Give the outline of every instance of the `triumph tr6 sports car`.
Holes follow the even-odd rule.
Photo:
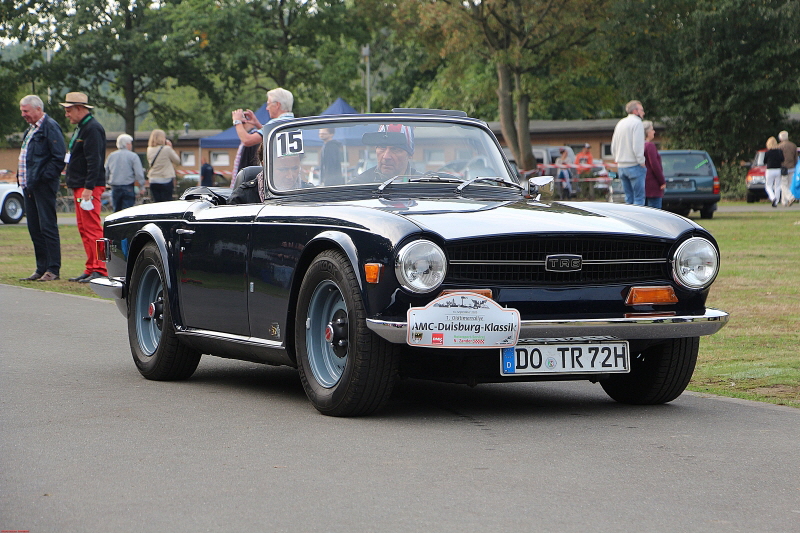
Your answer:
[[[136,206],[107,216],[97,254],[107,262],[109,277],[92,281],[98,295],[114,298],[125,316],[133,359],[143,377],[155,380],[187,379],[194,373],[202,354],[297,368],[310,403],[323,414],[339,416],[365,415],[385,405],[398,378],[419,378],[467,384],[584,379],[599,384],[613,400],[634,404],[659,404],[678,398],[688,384],[698,356],[699,337],[715,333],[727,323],[728,314],[704,305],[719,268],[719,249],[711,233],[686,218],[656,209],[608,203],[543,202],[552,178],[544,176],[520,184],[487,124],[458,112],[405,109],[386,114],[313,117],[273,122],[263,128],[262,166],[245,168],[230,189],[192,187],[177,201]],[[482,161],[457,174],[447,170],[449,162]]]

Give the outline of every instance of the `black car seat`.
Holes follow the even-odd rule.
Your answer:
[[[242,182],[249,181],[256,178],[258,174],[263,168],[260,166],[249,166],[242,169],[238,172],[236,176],[233,184],[231,189],[236,189]]]

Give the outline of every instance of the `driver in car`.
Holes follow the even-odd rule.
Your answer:
[[[314,187],[302,179],[302,172],[301,159],[299,155],[288,155],[281,157],[277,157],[273,165],[273,185],[276,190],[281,191],[301,188]],[[256,178],[243,182],[233,190],[227,202],[228,205],[256,203],[262,203],[268,196],[263,170],[258,173]]]
[[[367,133],[362,136],[362,144],[376,146],[377,165],[364,171],[349,182],[359,184],[377,182],[383,182],[393,177],[403,175],[412,175],[417,176],[422,174],[414,169],[410,161],[414,153],[414,133],[411,127],[400,124],[380,125],[378,133]]]

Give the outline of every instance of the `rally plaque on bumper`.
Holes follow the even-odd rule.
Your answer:
[[[615,342],[569,343],[522,344],[511,347],[500,348],[501,375],[508,376],[538,374],[576,374],[599,373],[626,373],[630,371],[630,363],[629,346],[627,341]]]
[[[407,313],[407,344],[414,346],[445,348],[493,348],[513,346],[517,343],[520,329],[520,314],[516,309],[504,308],[491,299],[471,292],[454,292],[440,296],[424,307],[410,308]]]

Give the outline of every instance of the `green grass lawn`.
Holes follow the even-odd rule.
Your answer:
[[[800,407],[800,274],[800,211],[777,209],[763,212],[717,213],[713,219],[700,221],[718,240],[722,252],[720,273],[710,293],[708,305],[731,313],[729,324],[715,335],[701,338],[699,361],[689,390]],[[95,297],[95,293],[85,284],[71,283],[64,280],[83,272],[85,256],[76,225],[60,225],[62,248],[62,280],[45,283],[17,281],[32,272],[35,266],[30,239],[25,225],[2,225],[0,229],[0,283]]]
[[[710,293],[708,305],[728,311],[731,315],[728,325],[715,335],[701,338],[700,356],[690,389],[741,398],[764,400],[800,408],[800,266],[800,212],[777,209],[769,212],[717,213],[714,219],[701,222],[721,244],[721,271]]]

